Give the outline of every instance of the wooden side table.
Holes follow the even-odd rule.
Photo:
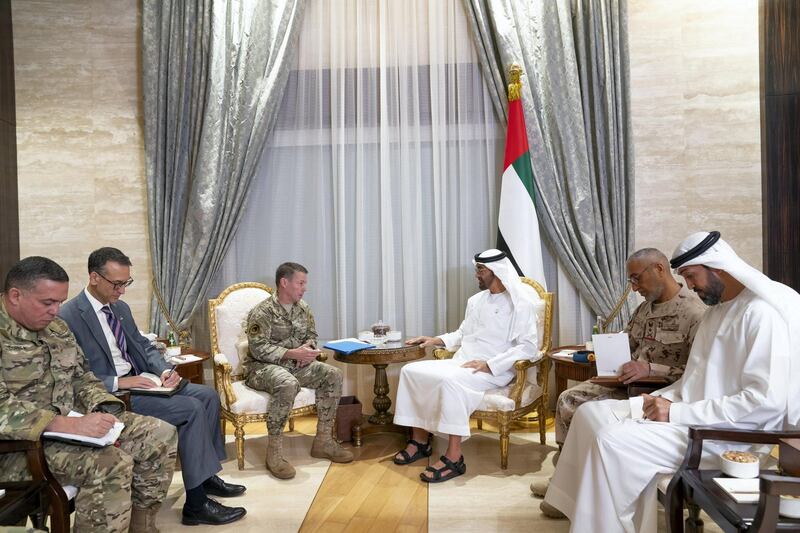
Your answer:
[[[192,354],[201,358],[201,360],[178,364],[176,370],[181,377],[188,380],[192,383],[204,385],[204,380],[203,363],[210,358],[210,354],[207,352],[197,350],[193,348],[182,348],[182,354]]]
[[[390,432],[407,433],[409,428],[393,425],[393,415],[389,410],[391,406],[391,400],[388,395],[389,391],[386,369],[389,364],[418,360],[425,356],[425,350],[419,346],[408,346],[401,342],[390,342],[375,348],[360,351],[346,355],[334,351],[334,359],[341,362],[351,364],[371,364],[375,369],[374,391],[375,395],[373,402],[375,413],[368,417],[369,424],[354,425],[353,432],[354,447],[360,446],[362,436],[377,433]]]
[[[552,357],[552,354],[564,350],[579,350],[585,347],[581,345],[571,345],[558,347],[547,353],[553,363],[556,382],[556,399],[566,389],[568,380],[585,381],[597,375],[596,366],[594,362],[586,363],[581,363],[559,358]]]

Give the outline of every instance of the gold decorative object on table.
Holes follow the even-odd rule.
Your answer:
[[[182,348],[188,348],[192,346],[191,334],[188,328],[179,328],[172,318],[167,309],[160,291],[156,283],[155,276],[150,281],[160,309],[171,330],[178,334],[178,345]]]

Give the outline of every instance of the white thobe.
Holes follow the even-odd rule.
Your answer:
[[[422,361],[409,364],[402,368],[398,387],[394,424],[421,428],[428,431],[467,437],[470,433],[469,418],[481,403],[485,391],[507,385],[514,377],[513,363],[520,359],[535,359],[538,355],[535,317],[534,313],[525,313],[532,320],[521,337],[508,340],[513,308],[508,292],[492,294],[487,289],[468,299],[464,320],[458,330],[440,336],[448,350],[459,348],[452,359]],[[492,373],[476,372],[469,368],[460,368],[464,363],[472,360],[482,360],[487,362]]]
[[[655,394],[672,400],[668,423],[630,419],[629,401],[611,400],[585,403],[577,410],[545,499],[571,519],[571,531],[647,532],[656,530],[656,483],[658,474],[674,473],[682,463],[688,443],[688,425],[698,425],[773,430],[781,429],[787,407],[789,355],[790,346],[786,323],[774,308],[747,289],[732,300],[710,307],[698,328],[683,377]],[[724,448],[732,448],[729,444],[705,443],[703,461],[718,461],[715,456]]]

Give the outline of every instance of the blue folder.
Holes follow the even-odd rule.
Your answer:
[[[323,347],[344,354],[349,354],[366,349],[376,348],[373,344],[356,340],[347,339],[347,340],[332,341],[325,343]]]

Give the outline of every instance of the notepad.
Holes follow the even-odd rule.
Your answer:
[[[330,341],[324,344],[324,348],[330,349],[343,354],[349,354],[366,349],[376,348],[376,346],[370,343],[361,341],[355,338],[348,338],[334,341]]]
[[[181,354],[183,355],[172,356],[169,361],[175,364],[181,364],[193,362],[202,360],[202,358],[196,355],[192,354]]]
[[[117,421],[107,434],[101,437],[91,437],[77,434],[47,431],[43,432],[42,437],[46,439],[93,447],[104,447],[116,442],[125,426],[124,423]],[[85,415],[71,410],[67,417],[81,417]]]
[[[153,382],[157,386],[150,388],[133,388],[129,389],[131,394],[140,395],[165,396],[169,397],[175,394],[184,388],[187,384],[187,380],[183,379],[180,380],[177,385],[170,387],[162,386],[161,378],[153,374],[144,372],[139,375]]]
[[[738,503],[758,503],[760,495],[760,485],[759,478],[735,478],[719,477],[712,480],[719,486],[733,499]]]
[[[596,358],[597,376],[617,376],[620,367],[631,360],[629,339],[627,333],[604,334],[598,334],[592,335],[592,340]]]

